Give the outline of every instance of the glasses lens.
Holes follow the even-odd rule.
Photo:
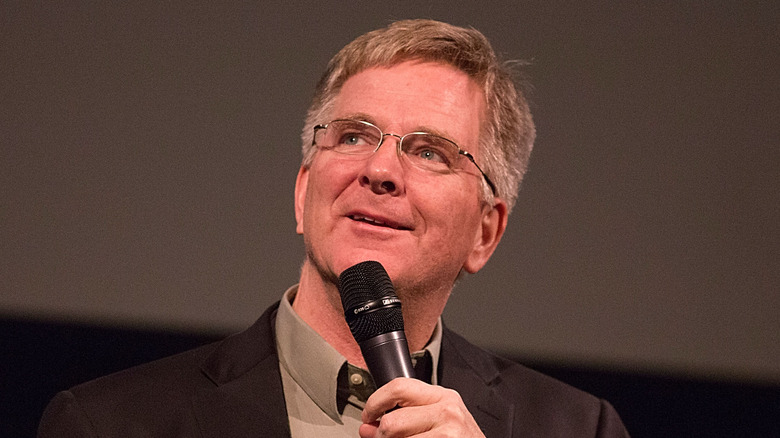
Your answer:
[[[419,134],[413,133],[404,137],[402,147],[405,154],[412,164],[420,168],[440,172],[448,172],[454,170],[457,166],[460,159],[459,148],[452,142],[442,137],[431,134]]]
[[[377,128],[373,126],[359,121],[341,120],[337,120],[328,124],[327,128],[321,131],[320,138],[317,139],[317,144],[323,147],[331,148],[333,151],[346,154],[368,154],[373,152],[379,143],[381,136],[381,131]]]

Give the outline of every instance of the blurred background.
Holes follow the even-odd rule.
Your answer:
[[[354,37],[400,18],[433,18],[481,30],[505,59],[526,59],[538,140],[504,240],[488,266],[458,284],[443,319],[474,343],[549,373],[613,402],[634,436],[780,436],[780,97],[779,2],[510,2],[487,0],[480,2],[289,2],[285,5],[250,2],[0,2],[0,432],[0,436],[31,436],[45,403],[57,391],[87,379],[201,344],[247,327],[296,280],[303,257],[303,240],[295,234],[292,194],[300,159],[300,133],[313,88],[330,57]]]

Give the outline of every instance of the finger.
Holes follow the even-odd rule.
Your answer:
[[[431,436],[464,438],[465,437],[485,437],[471,415],[462,403],[455,403],[455,399],[449,399],[445,402],[432,405],[405,407],[391,412],[383,416],[376,428],[372,427],[370,437],[420,437]]]
[[[368,424],[362,424],[359,428],[359,436],[362,438],[376,438],[379,425],[379,422],[373,422]]]
[[[396,378],[387,384],[381,387],[371,395],[367,401],[362,414],[362,422],[369,423],[375,421],[386,412],[396,407],[415,406],[430,404],[437,402],[441,397],[437,392],[443,388],[430,385],[416,379],[404,378]]]
[[[401,437],[416,436],[432,429],[436,426],[438,417],[436,413],[437,407],[433,406],[415,407],[406,407],[398,409],[384,415],[378,423],[371,423],[377,425],[373,436],[380,437]]]

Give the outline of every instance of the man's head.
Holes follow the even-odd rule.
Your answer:
[[[516,93],[508,72],[501,67],[485,38],[479,32],[430,21],[404,21],[360,37],[335,55],[317,89],[304,131],[304,161],[298,176],[295,199],[297,231],[305,236],[307,263],[326,283],[334,283],[343,269],[368,259],[383,263],[401,296],[406,291],[442,306],[460,271],[476,272],[486,263],[502,236],[534,136],[533,125],[524,100]],[[412,145],[422,131],[446,138],[454,148],[467,153],[455,154],[456,161],[436,170],[445,154],[428,147],[416,150]],[[360,128],[344,132],[337,121],[346,119]],[[351,153],[369,143],[378,147],[361,154]],[[489,178],[496,184],[495,198],[485,181]],[[356,130],[367,127],[375,129],[373,137]]]
[[[507,64],[501,64],[487,39],[478,31],[431,20],[405,20],[392,23],[387,27],[364,34],[346,46],[332,58],[319,82],[302,131],[303,149],[303,165],[308,167],[316,150],[313,144],[313,126],[332,119],[332,109],[334,101],[345,81],[360,71],[373,67],[394,65],[410,60],[435,61],[451,65],[465,73],[483,90],[486,103],[480,137],[481,161],[479,165],[496,185],[496,195],[506,202],[509,212],[513,208],[517,195],[518,188],[527,167],[535,136],[535,129],[526,99],[513,83],[512,72]],[[493,194],[485,183],[484,194],[486,201]]]

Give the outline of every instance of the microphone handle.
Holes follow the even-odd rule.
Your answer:
[[[368,339],[359,344],[365,361],[377,387],[378,388],[397,377],[406,377],[415,378],[415,373],[411,363],[407,342],[403,331],[392,331]]]

